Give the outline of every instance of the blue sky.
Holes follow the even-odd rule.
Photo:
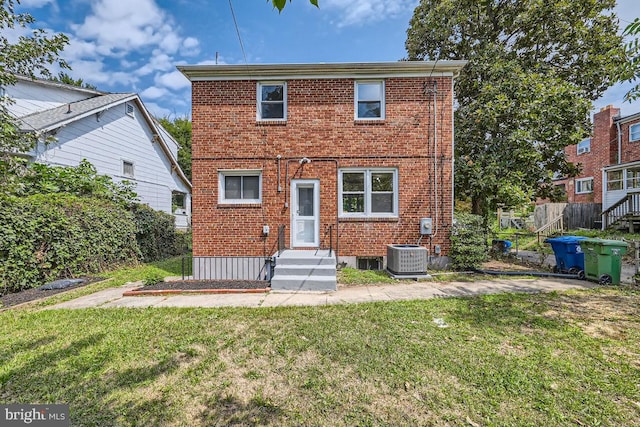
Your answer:
[[[243,54],[233,20],[229,0],[22,0],[18,10],[31,13],[36,19],[36,27],[67,34],[71,41],[62,56],[73,66],[69,74],[110,92],[137,92],[154,116],[182,117],[190,113],[190,83],[174,67],[179,64],[198,64],[215,63],[217,53],[218,63],[236,64],[251,63],[365,62],[380,61],[396,61],[406,56],[404,45],[408,23],[419,0],[319,0],[320,8],[315,8],[306,0],[293,0],[280,15],[266,0],[231,0],[244,49]],[[610,104],[621,107],[623,115],[640,112],[640,102],[634,104],[622,103],[622,99],[628,88],[629,84],[613,87],[594,105],[595,109]],[[620,0],[616,11],[621,18],[622,27],[640,15],[640,2],[636,0]]]

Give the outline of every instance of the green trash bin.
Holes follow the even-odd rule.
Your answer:
[[[601,284],[620,284],[620,279],[622,263],[622,257],[627,251],[628,244],[622,241],[591,238],[580,241],[580,245],[585,255],[585,274],[587,279],[598,282]]]

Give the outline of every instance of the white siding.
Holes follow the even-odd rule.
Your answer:
[[[91,98],[92,94],[73,90],[39,84],[30,82],[19,81],[14,85],[5,86],[6,95],[13,99],[15,102],[8,105],[9,112],[16,117],[19,117],[57,107],[69,103]]]
[[[72,123],[60,129],[56,135],[57,142],[46,146],[40,145],[36,152],[36,161],[55,165],[76,166],[83,158],[94,164],[99,174],[107,174],[117,181],[126,179],[136,183],[136,191],[141,202],[155,209],[171,213],[172,190],[189,193],[189,189],[171,168],[171,164],[159,144],[152,141],[152,134],[137,105],[133,103],[135,110],[134,118],[125,113],[125,102],[107,110],[101,115],[99,120],[93,115]],[[134,164],[134,179],[123,176],[122,165],[123,159]]]
[[[173,158],[177,160],[178,156],[179,145],[178,144],[168,132],[158,123],[157,126],[161,134],[163,139],[166,143],[167,146],[171,152]]]
[[[602,206],[602,210],[604,211],[617,202],[626,196],[627,192],[625,190],[607,191],[605,189]]]

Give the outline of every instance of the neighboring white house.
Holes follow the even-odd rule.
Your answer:
[[[84,158],[95,166],[98,173],[110,176],[115,181],[127,180],[134,183],[140,202],[148,205],[154,209],[173,214],[176,218],[176,228],[185,229],[190,226],[191,206],[191,184],[177,163],[178,144],[171,136],[148,112],[138,95],[134,93],[107,93],[54,82],[19,77],[16,85],[4,87],[5,95],[16,101],[8,107],[10,113],[18,119],[22,132],[39,132],[54,137],[55,141],[47,144],[41,143],[29,154],[34,161],[51,165],[77,166]]]

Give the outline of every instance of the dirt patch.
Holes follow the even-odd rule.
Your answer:
[[[54,295],[60,293],[75,289],[80,288],[99,281],[105,280],[104,278],[92,277],[84,277],[82,283],[74,284],[63,289],[41,290],[36,288],[28,289],[15,293],[11,293],[0,297],[0,309],[6,308]]]
[[[162,282],[152,285],[146,285],[136,290],[145,291],[175,290],[179,291],[216,290],[232,289],[233,290],[258,289],[264,289],[270,285],[267,281],[230,280],[229,280],[183,280],[178,281],[172,281]]]
[[[492,259],[482,264],[482,269],[486,270],[501,271],[530,271],[534,270],[539,271],[543,271],[547,270],[539,265],[528,263],[522,261],[518,261],[514,259],[504,258],[506,259]]]

